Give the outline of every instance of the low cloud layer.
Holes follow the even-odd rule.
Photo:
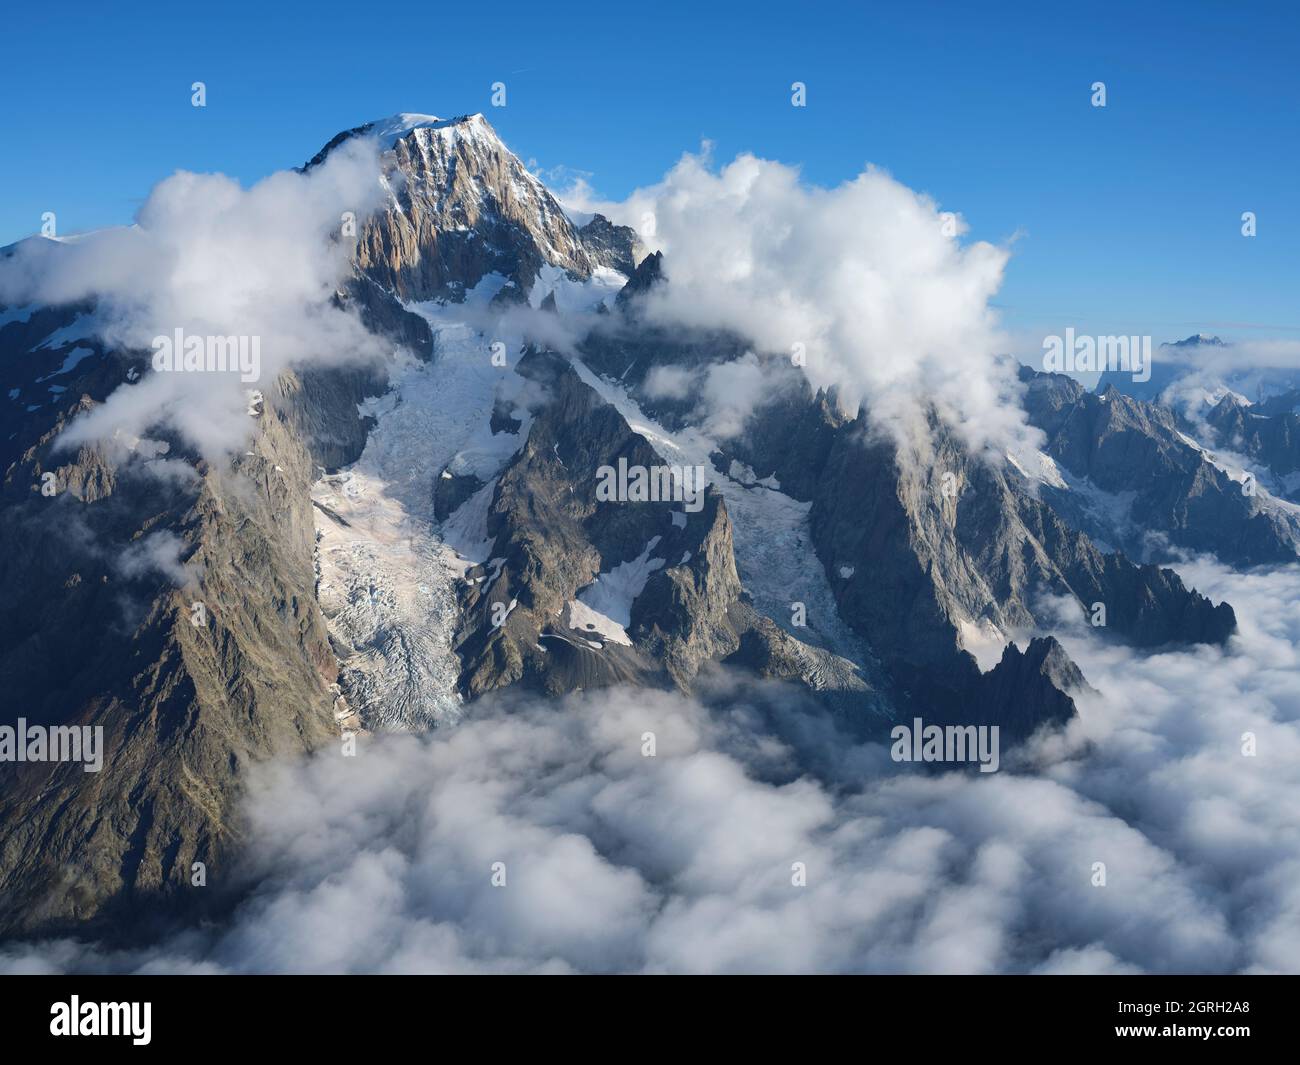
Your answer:
[[[1178,375],[1162,392],[1160,400],[1173,407],[1194,424],[1201,424],[1226,387],[1254,403],[1262,394],[1265,398],[1300,387],[1300,341],[1285,339],[1257,339],[1219,345],[1205,344],[1182,349],[1166,346],[1156,352],[1156,363],[1172,369]]]
[[[824,718],[753,688],[735,689],[713,711],[680,696],[648,692],[593,692],[548,705],[508,701],[430,737],[372,736],[353,760],[328,751],[303,764],[265,767],[250,793],[252,864],[263,884],[220,932],[176,939],[150,952],[112,955],[67,942],[9,949],[2,967],[10,971],[128,969],[149,971],[1126,972],[1296,971],[1300,954],[1300,839],[1293,808],[1300,777],[1300,566],[1242,577],[1208,563],[1188,563],[1182,570],[1202,591],[1237,605],[1243,629],[1231,646],[1139,657],[1082,630],[1063,639],[1101,696],[1084,700],[1079,722],[997,774],[933,773],[890,762],[886,747],[852,745]],[[645,732],[656,734],[655,757],[642,755]],[[792,883],[796,861],[806,867],[806,887]],[[491,884],[496,862],[504,863],[505,886]],[[1255,736],[1255,756],[1241,753],[1246,733]],[[1095,886],[1097,862],[1105,863],[1106,886]]]
[[[29,240],[0,265],[0,304],[63,303],[95,299],[94,331],[111,347],[151,354],[154,337],[175,335],[258,338],[261,374],[257,382],[241,381],[238,372],[146,372],[138,383],[119,387],[100,408],[73,424],[62,443],[74,444],[121,435],[141,438],[159,424],[178,430],[210,457],[239,447],[251,428],[245,389],[267,389],[284,368],[307,361],[339,361],[380,355],[379,345],[354,316],[330,305],[330,298],[349,269],[350,245],[339,239],[344,211],[361,218],[381,198],[375,145],[362,139],[346,142],[310,173],[278,172],[246,189],[223,175],[179,172],[154,187],[133,226],[96,232],[67,241]]]
[[[1009,252],[984,242],[962,243],[963,221],[874,167],[830,190],[805,184],[796,168],[746,155],[716,170],[706,155],[687,155],[656,185],[636,192],[623,204],[600,203],[581,185],[564,194],[567,205],[598,211],[639,230],[646,245],[664,250],[668,284],[653,292],[648,311],[657,321],[735,330],[767,352],[801,354],[814,387],[839,386],[846,410],[866,402],[875,420],[911,446],[922,447],[924,406],[933,401],[975,448],[1017,449],[1034,436],[1018,410],[1015,366],[994,354],[1004,349],[989,302],[1000,287]]]

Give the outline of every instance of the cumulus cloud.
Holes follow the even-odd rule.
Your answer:
[[[267,388],[281,370],[304,361],[339,361],[380,355],[379,345],[354,316],[330,304],[330,298],[349,268],[349,244],[339,239],[344,211],[363,217],[381,197],[374,142],[359,139],[346,142],[310,173],[278,172],[246,189],[225,175],[179,172],[154,187],[133,226],[96,232],[67,242],[36,239],[22,243],[0,266],[0,304],[95,302],[94,330],[109,346],[151,354],[154,337],[173,335],[259,338],[260,379],[242,382],[236,372],[147,372],[137,384],[120,386],[102,405],[70,426],[61,443],[73,445],[123,434],[143,438],[152,427],[168,426],[178,430],[210,457],[237,448],[251,429],[246,388]]]
[[[120,955],[68,942],[9,948],[2,966],[11,971],[131,969],[144,971],[1133,972],[1296,971],[1300,966],[1300,840],[1293,809],[1300,778],[1300,566],[1242,576],[1199,561],[1184,570],[1203,591],[1238,603],[1243,628],[1230,646],[1139,657],[1082,629],[1063,638],[1101,695],[1084,698],[1078,722],[994,774],[932,772],[890,762],[886,747],[850,743],[827,717],[758,686],[706,690],[704,702],[658,692],[592,691],[549,705],[516,698],[477,707],[464,723],[429,736],[371,736],[354,759],[329,750],[304,763],[264,766],[249,795],[250,868],[260,885],[219,931],[184,935],[148,951]],[[505,886],[492,885],[494,863],[504,863]],[[647,731],[655,734],[655,756],[642,754]],[[1255,736],[1255,756],[1241,753],[1246,733]],[[806,886],[795,885],[797,862],[806,870]]]
[[[808,377],[816,388],[837,385],[847,410],[865,402],[874,419],[908,445],[923,447],[925,406],[933,401],[975,448],[1019,449],[1034,438],[1014,400],[1018,390],[1014,364],[995,355],[1004,349],[989,302],[1000,286],[1009,252],[984,242],[962,243],[963,221],[874,167],[830,190],[805,184],[796,168],[744,154],[716,170],[706,153],[686,156],[655,186],[639,190],[622,204],[600,203],[583,184],[565,192],[566,205],[605,213],[615,221],[636,227],[646,245],[663,250],[668,284],[653,291],[646,312],[657,322],[734,330],[766,352],[803,356]]]

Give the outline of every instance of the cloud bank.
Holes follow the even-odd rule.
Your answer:
[[[1172,407],[1194,424],[1202,425],[1211,408],[1221,397],[1225,387],[1237,393],[1250,402],[1300,388],[1300,341],[1288,339],[1249,339],[1220,345],[1199,345],[1185,349],[1162,347],[1156,353],[1157,364],[1173,365],[1177,377],[1161,392],[1160,401]]]

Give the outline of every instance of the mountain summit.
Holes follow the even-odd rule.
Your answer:
[[[459,299],[489,273],[506,278],[502,299],[523,300],[544,266],[553,267],[576,279],[586,279],[599,267],[617,267],[631,258],[636,234],[622,226],[611,244],[606,219],[590,222],[597,239],[589,243],[548,189],[504,144],[482,113],[444,120],[433,116],[402,113],[340,133],[307,164],[307,169],[319,164],[336,146],[355,136],[374,136],[381,147],[386,206],[360,227],[356,263],[365,274],[403,299],[416,301],[439,298]]]

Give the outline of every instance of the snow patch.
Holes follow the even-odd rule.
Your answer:
[[[568,611],[567,623],[571,629],[583,632],[595,632],[608,641],[631,647],[632,643],[624,627],[605,615],[591,608],[579,600],[571,600],[567,603]]]
[[[37,380],[42,381],[69,373],[83,360],[94,355],[94,350],[77,346],[68,353],[62,365],[56,370]]]
[[[652,538],[638,557],[613,567],[609,572],[600,574],[594,581],[579,592],[576,603],[583,624],[574,624],[574,604],[570,604],[570,625],[581,630],[590,622],[610,640],[630,646],[631,642],[625,630],[630,623],[632,606],[636,598],[643,590],[651,574],[664,566],[666,559],[650,557],[661,538],[657,536]]]

